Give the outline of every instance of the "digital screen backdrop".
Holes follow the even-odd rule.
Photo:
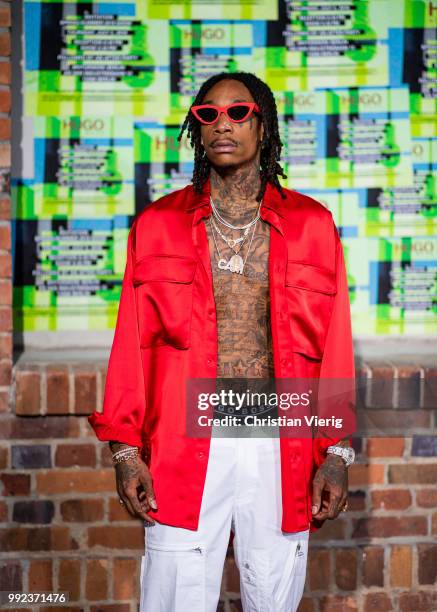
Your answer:
[[[216,72],[252,71],[269,84],[277,101],[283,149],[282,163],[288,178],[282,185],[310,195],[328,205],[340,230],[347,263],[354,336],[428,335],[437,331],[436,199],[437,3],[418,0],[257,0],[241,2],[144,0],[72,2],[30,0],[24,3],[24,17],[22,175],[13,181],[15,267],[14,272],[14,328],[22,331],[107,330],[114,329],[124,269],[127,235],[134,216],[152,201],[191,182],[193,153],[185,137],[180,144],[176,139],[193,97],[204,80]]]

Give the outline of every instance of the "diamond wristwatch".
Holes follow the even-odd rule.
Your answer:
[[[344,461],[346,466],[351,465],[354,461],[355,457],[355,453],[354,449],[350,447],[345,447],[332,445],[327,448],[326,452],[331,454],[335,454],[341,457]]]

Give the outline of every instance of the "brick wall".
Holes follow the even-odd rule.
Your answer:
[[[0,588],[69,590],[71,598],[69,610],[137,611],[140,557],[143,551],[143,530],[141,522],[134,519],[119,505],[107,445],[97,442],[85,416],[101,404],[105,378],[105,359],[86,361],[86,356],[69,355],[65,363],[54,362],[49,353],[34,358],[22,356],[14,366],[11,412],[1,416],[0,478],[4,493],[0,508],[0,547],[3,551]],[[358,462],[350,468],[350,509],[335,521],[328,521],[318,533],[311,535],[306,592],[299,612],[378,611],[391,610],[405,612],[437,610],[437,489],[437,436],[354,439]],[[367,380],[369,406],[379,405],[381,413],[393,405],[394,397],[408,409],[399,392],[401,380],[409,379],[411,410],[403,410],[399,418],[408,419],[410,414],[420,415],[420,421],[427,429],[434,426],[434,411],[437,370],[416,365],[394,367],[391,362],[357,364],[357,372]],[[238,574],[230,547],[224,575],[221,610],[228,612],[241,610],[238,592]],[[374,383],[383,380],[382,388]]]

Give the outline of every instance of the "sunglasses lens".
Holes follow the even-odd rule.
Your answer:
[[[240,121],[245,119],[248,115],[250,111],[250,107],[244,104],[240,104],[242,105],[237,105],[232,107],[228,109],[228,114],[231,119],[235,121]]]
[[[218,115],[218,111],[212,108],[200,108],[198,109],[197,110],[197,114],[201,121],[210,122],[211,122],[215,121]]]

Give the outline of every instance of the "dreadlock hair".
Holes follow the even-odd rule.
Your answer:
[[[274,185],[284,200],[286,196],[277,177],[287,178],[279,162],[282,145],[279,134],[276,102],[272,92],[268,85],[251,72],[222,72],[211,77],[204,82],[200,88],[192,105],[201,104],[207,92],[218,82],[225,79],[232,79],[242,82],[250,92],[254,100],[259,106],[261,113],[260,119],[264,127],[264,137],[261,145],[260,164],[261,185],[256,199],[260,202],[264,195],[267,181]],[[180,141],[186,128],[189,137],[191,146],[194,150],[194,167],[192,180],[194,192],[201,193],[210,173],[211,165],[201,141],[201,131],[199,123],[190,110],[185,119],[177,140]]]

